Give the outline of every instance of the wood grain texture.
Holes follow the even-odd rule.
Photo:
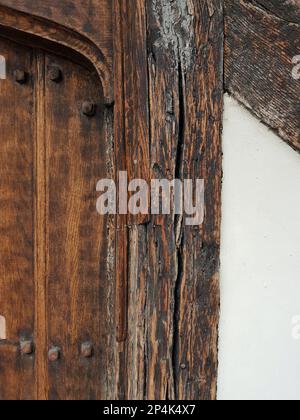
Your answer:
[[[268,12],[272,13],[281,18],[289,22],[300,23],[300,0],[259,0],[256,2]]]
[[[31,213],[32,247],[32,291],[24,279],[28,292],[27,296],[17,296],[12,283],[7,284],[7,313],[12,299],[16,302],[27,298],[28,316],[32,314],[32,326],[27,328],[21,325],[16,340],[1,342],[3,366],[0,372],[3,385],[1,398],[24,399],[90,399],[111,398],[115,395],[114,358],[115,351],[114,286],[114,224],[96,213],[96,184],[99,179],[113,176],[113,164],[111,158],[113,150],[113,118],[112,109],[103,107],[111,89],[105,85],[102,70],[108,75],[110,59],[105,57],[101,48],[92,42],[87,42],[76,24],[70,31],[59,25],[59,17],[55,13],[53,20],[40,20],[30,15],[19,13],[20,7],[14,3],[19,12],[0,6],[1,30],[5,36],[15,38],[35,47],[44,47],[67,57],[70,61],[63,60],[40,51],[20,46],[14,62],[11,58],[12,53],[3,48],[1,52],[8,60],[11,80],[15,69],[20,65],[30,74],[30,82],[21,86],[13,82],[18,94],[25,91],[24,97],[16,95],[16,103],[11,99],[14,95],[3,92],[6,101],[10,100],[15,109],[9,115],[15,123],[18,112],[18,121],[25,126],[24,135],[30,134],[20,153],[26,160],[22,165],[16,161],[17,169],[9,168],[9,175],[19,176],[26,164],[31,164],[32,177],[20,182],[20,200],[27,193],[27,200],[31,201],[24,213],[24,219]],[[20,357],[19,340],[26,337],[35,339],[36,353],[26,358]],[[58,63],[63,71],[63,79],[60,84],[48,80],[49,61]],[[92,118],[82,115],[81,107],[84,100],[93,100],[97,105],[97,114]],[[55,343],[61,347],[61,358],[58,363],[49,364],[47,353],[50,345]],[[93,342],[93,358],[85,359],[80,356],[80,344],[86,341]],[[12,125],[6,129],[16,138],[8,138],[13,153],[22,134],[11,130]],[[108,26],[111,15],[108,6],[106,18],[101,7],[97,11],[97,24],[104,18]],[[11,321],[20,325],[27,312],[10,320],[7,327],[11,329]],[[17,253],[25,259],[30,251],[18,249],[18,242],[14,242]],[[61,49],[65,45],[84,56],[77,56]],[[88,22],[94,15],[91,6],[86,12]],[[24,152],[26,147],[30,145],[32,153],[30,159]],[[24,104],[27,114],[18,105],[18,101]],[[29,86],[32,90],[30,99],[26,97]],[[95,66],[93,71],[87,63],[88,59]],[[14,215],[12,210],[3,220]],[[44,40],[53,41],[57,44],[47,44]],[[9,278],[6,274],[2,277],[8,282]],[[59,14],[64,19],[65,10]],[[9,210],[3,206],[4,215]],[[25,182],[31,193],[24,188]],[[27,59],[32,67],[25,64]],[[34,34],[37,38],[26,36]],[[11,271],[19,276],[20,272]],[[14,252],[13,246],[8,252]]]
[[[110,59],[106,57],[105,52],[96,44],[87,37],[82,34],[78,28],[78,25],[71,30],[62,25],[58,16],[53,20],[39,18],[34,15],[21,12],[18,10],[12,9],[2,6],[0,1],[0,27],[4,34],[6,31],[14,39],[18,36],[21,42],[27,42],[31,45],[41,47],[47,40],[46,47],[64,55],[72,55],[72,51],[78,53],[81,61],[85,60],[89,62],[96,68],[102,83],[105,103],[110,104],[113,102],[113,90],[112,71]],[[63,4],[61,2],[60,15],[64,15]],[[69,51],[64,47],[69,47]]]
[[[111,66],[113,57],[112,39],[112,1],[110,0],[78,0],[38,0],[34,1],[30,0],[1,0],[0,5],[9,7],[13,10],[23,12],[58,24],[72,31],[79,33],[86,37],[100,49],[104,54],[106,60]]]
[[[149,135],[148,92],[147,43],[146,44],[147,32],[145,0],[138,0],[132,8],[132,0],[114,0],[114,55],[115,117],[115,165],[116,171],[128,171],[128,180],[135,179],[143,179],[148,181],[150,177],[150,156]],[[117,393],[117,398],[126,398],[128,368],[126,361],[126,338],[129,343],[132,339],[127,330],[128,304],[128,279],[129,229],[130,225],[146,223],[149,219],[148,215],[118,215],[116,222],[117,226],[116,235],[116,325],[119,357],[117,363],[119,367],[116,373]]]
[[[273,12],[275,8],[270,8],[271,12],[261,7],[258,3],[235,0],[225,0],[226,9],[225,76],[225,89],[233,95],[296,150],[300,150],[300,122],[299,117],[300,105],[299,101],[300,93],[300,82],[292,78],[293,65],[292,60],[294,56],[299,55],[300,47],[300,26],[278,17]]]
[[[223,78],[222,74],[223,20],[222,1],[197,2],[199,1],[146,1],[149,89],[150,138],[143,141],[149,141],[150,153],[151,178],[204,178],[206,185],[206,218],[202,228],[188,228],[183,220],[172,215],[152,217],[150,223],[131,227],[129,237],[129,267],[128,344],[127,357],[129,379],[127,397],[141,399],[214,399],[216,395],[217,361],[217,332],[219,313],[219,284],[220,206],[221,174],[221,133]]]
[[[35,96],[35,172],[36,176],[35,255],[36,302],[39,306],[36,311],[38,353],[36,357],[38,398],[43,399],[194,399],[215,399],[217,372],[217,332],[219,313],[219,278],[222,95],[223,91],[223,13],[221,0],[139,0],[89,1],[90,8],[81,0],[37,2],[33,10],[32,2],[24,0],[0,0],[5,29],[10,28],[53,41],[61,57],[40,50],[35,56],[36,79]],[[206,186],[206,214],[204,224],[198,228],[187,227],[183,218],[174,215],[132,218],[125,215],[109,221],[95,215],[95,187],[97,179],[110,175],[116,179],[119,170],[127,170],[130,178],[204,178]],[[88,50],[93,44],[102,55],[103,62],[113,69],[110,82],[114,79],[114,106],[103,108],[101,82],[89,68],[61,56],[64,34],[74,40],[78,51],[95,65]],[[89,339],[95,343],[96,358],[83,361],[79,355],[79,344]],[[87,97],[99,104],[96,117],[88,118],[80,114],[80,104]],[[58,64],[63,71],[63,83],[55,84],[46,78],[50,63]],[[61,358],[56,362],[48,363],[47,352],[50,346],[60,346]],[[15,347],[9,352],[5,346],[5,359],[14,360]],[[91,41],[82,46],[83,38]]]
[[[96,185],[98,180],[106,177],[106,151],[104,142],[102,100],[99,78],[85,69],[55,56],[47,55],[45,62],[45,108],[47,112],[45,131],[47,174],[47,257],[47,297],[48,349],[53,346],[61,348],[61,357],[58,362],[49,364],[49,398],[62,400],[69,399],[79,399],[98,400],[102,398],[102,385],[105,381],[104,359],[108,349],[105,345],[107,333],[105,308],[107,291],[106,276],[106,263],[107,251],[106,230],[107,219],[97,214],[95,204],[97,200]],[[54,65],[61,69],[63,76],[63,83],[53,83],[47,76],[49,68]],[[94,357],[86,359],[80,356],[80,344],[91,341],[94,348]],[[96,114],[92,118],[82,114],[81,107],[87,99],[97,106]]]
[[[7,79],[0,82],[0,98],[3,111],[0,115],[1,143],[1,192],[0,307],[7,324],[7,340],[0,341],[0,399],[48,399],[63,400],[82,399],[95,400],[110,398],[115,394],[114,377],[114,299],[114,227],[108,219],[99,215],[96,210],[97,193],[96,186],[98,180],[112,175],[112,112],[104,106],[101,85],[97,72],[57,56],[0,39],[1,53],[7,60]],[[34,339],[35,352],[29,355],[21,355],[19,341],[23,339]],[[96,114],[90,118],[82,113],[82,105],[87,99],[96,105]],[[58,84],[49,79],[49,71],[53,65],[60,67],[62,79]],[[48,351],[53,345],[61,348],[61,356],[57,362],[48,361]],[[80,353],[81,343],[92,342],[93,356],[85,359]],[[17,83],[14,78],[15,69],[26,70],[26,83]]]
[[[149,182],[150,170],[150,150],[148,140],[149,136],[148,95],[148,71],[146,63],[147,61],[147,33],[145,0],[135,0],[135,7],[132,7],[132,0],[123,0],[121,3],[121,13],[123,29],[123,75],[125,107],[125,136],[127,167],[129,180],[134,179],[143,179]],[[129,224],[134,223],[142,223],[146,218],[141,215],[135,218],[129,214]]]
[[[48,203],[46,186],[48,182],[48,177],[46,161],[47,158],[45,136],[45,123],[46,119],[45,96],[45,55],[43,51],[35,50],[35,67],[34,71],[35,81],[35,112],[33,118],[35,122],[35,135],[34,139],[35,155],[35,184],[33,188],[35,189],[35,265],[35,321],[36,329],[35,333],[36,359],[36,396],[37,400],[47,400],[48,394],[48,362],[46,356],[48,342],[47,339],[48,331],[46,286],[47,276],[47,261],[46,257],[47,237],[48,228],[47,223],[47,207]]]
[[[0,314],[6,318],[7,340],[0,343],[0,399],[31,399],[35,398],[34,363],[34,357],[21,355],[19,345],[21,339],[34,339],[34,324],[35,308],[33,297],[35,292],[34,277],[34,192],[33,188],[34,180],[34,148],[32,140],[34,131],[34,122],[32,118],[34,111],[34,99],[33,78],[29,76],[26,85],[18,84],[14,78],[15,69],[24,70],[30,75],[34,66],[34,57],[32,52],[11,42],[0,39],[0,46],[1,54],[6,58],[7,68],[7,80],[0,80],[0,101],[1,105],[0,122],[1,137],[0,172],[0,233],[1,237],[0,254]]]

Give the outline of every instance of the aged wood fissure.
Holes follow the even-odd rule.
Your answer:
[[[204,178],[206,185],[206,218],[202,228],[190,228],[185,226],[184,220],[173,215],[154,217],[144,223],[137,221],[129,228],[128,319],[127,371],[129,377],[127,398],[170,399],[176,398],[191,399],[214,399],[216,394],[217,350],[217,330],[219,311],[219,250],[221,170],[221,127],[223,82],[222,73],[223,23],[222,1],[197,2],[177,1],[139,1],[140,16],[146,15],[148,56],[148,66],[139,60],[133,61],[139,73],[148,67],[150,135],[141,139],[150,149],[150,178]],[[129,166],[134,168],[134,162],[129,155]],[[132,137],[128,136],[125,143],[131,144]],[[144,25],[145,20],[140,19],[137,25]],[[144,123],[147,128],[147,116],[144,114]]]

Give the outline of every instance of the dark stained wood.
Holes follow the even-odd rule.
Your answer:
[[[300,81],[292,78],[292,73],[294,65],[292,61],[294,56],[299,55],[300,47],[300,25],[292,24],[284,19],[278,17],[256,4],[237,0],[226,0],[226,7],[225,80],[225,89],[234,96],[295,149],[300,151],[300,124],[299,115]],[[294,21],[293,17],[287,14],[285,18]],[[278,11],[291,10],[282,6]],[[274,7],[270,7],[273,13],[275,9],[275,2],[267,2],[274,3]],[[259,3],[268,3],[260,1]]]
[[[34,124],[32,117],[34,110],[34,96],[32,72],[34,64],[32,52],[11,42],[0,39],[0,45],[1,55],[5,57],[7,62],[7,80],[0,80],[0,102],[1,106],[0,121],[1,138],[0,171],[0,233],[1,237],[0,248],[0,314],[6,318],[7,341],[0,342],[0,399],[35,399],[34,360],[32,355],[23,357],[20,353],[19,344],[21,339],[33,339],[35,314],[34,297],[35,292],[34,275],[34,194],[33,186],[34,180],[34,147],[33,142]],[[28,74],[27,84],[22,85],[15,82],[14,73],[16,69],[25,70]]]
[[[121,3],[121,14],[123,38],[123,74],[122,78],[124,85],[125,113],[125,136],[127,167],[129,180],[136,179],[143,179],[149,182],[150,170],[149,128],[148,107],[148,71],[146,63],[147,61],[147,33],[145,0],[136,0],[133,8],[131,0],[123,0]],[[140,216],[135,218],[129,215],[129,219],[132,219],[132,223],[142,223],[147,217]]]
[[[197,2],[167,1],[147,2],[149,94],[150,136],[149,140],[151,172],[151,178],[205,178],[207,194],[205,223],[202,227],[193,228],[185,226],[184,221],[171,215],[167,216],[152,217],[151,222],[142,226],[135,225],[130,229],[129,252],[129,265],[128,366],[128,398],[149,399],[216,399],[217,359],[217,332],[219,313],[219,284],[220,206],[221,176],[221,128],[223,80],[222,76],[223,20],[222,1]]]
[[[181,399],[192,399],[215,400],[217,395],[218,337],[219,305],[219,264],[221,209],[222,156],[221,139],[223,103],[223,0],[214,0],[205,3],[194,1],[194,17],[191,27],[194,34],[190,53],[182,46],[181,59],[182,80],[178,87],[182,86],[181,101],[181,129],[183,144],[180,173],[183,179],[193,179],[200,178],[205,180],[205,218],[202,226],[194,228],[182,226],[181,241],[178,251],[178,274],[175,292],[175,339],[173,353],[173,358],[175,381],[175,397]],[[184,14],[188,14],[188,7]]]
[[[116,386],[114,398],[125,400],[126,379],[127,375],[126,358],[127,320],[128,305],[127,307],[128,282],[127,270],[128,264],[128,238],[127,215],[118,215],[114,218],[116,227],[115,234],[115,301],[114,308],[115,312],[116,350],[115,372],[114,377]],[[123,171],[127,169],[127,151],[125,133],[126,120],[125,109],[125,97],[124,80],[125,74],[124,51],[124,32],[122,10],[122,2],[119,0],[114,0],[113,5],[114,47],[114,89],[116,101],[114,107],[114,156],[113,154],[115,174],[114,172],[114,179],[118,182],[118,170]]]
[[[257,0],[256,2],[258,5],[263,7],[266,11],[270,12],[286,21],[300,24],[300,4],[299,0]]]

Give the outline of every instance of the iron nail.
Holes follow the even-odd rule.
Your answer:
[[[96,111],[96,105],[90,101],[84,101],[82,105],[82,111],[84,115],[89,116],[94,116]]]
[[[21,353],[25,355],[30,355],[34,352],[34,348],[33,341],[31,340],[22,340],[21,339],[20,344]]]
[[[59,360],[60,356],[60,349],[57,347],[53,347],[49,350],[48,354],[48,358],[50,362],[55,362]]]
[[[61,69],[57,66],[54,65],[50,67],[48,75],[50,80],[57,83],[61,81],[62,79],[62,73]]]
[[[19,69],[14,72],[15,81],[20,84],[24,84],[25,83],[27,79],[27,75],[25,71]]]
[[[82,357],[89,358],[91,358],[93,354],[93,345],[89,342],[84,342],[86,343],[82,343],[81,348],[81,353]]]

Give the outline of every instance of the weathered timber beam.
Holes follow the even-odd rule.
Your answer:
[[[132,227],[129,237],[129,268],[128,363],[128,397],[141,399],[198,399],[209,400],[216,399],[218,322],[219,318],[219,258],[220,236],[221,144],[223,95],[223,0],[200,1],[196,0],[146,0],[146,8],[148,59],[150,138],[141,141],[149,141],[151,178],[184,179],[204,178],[206,186],[206,213],[204,224],[196,227],[186,226],[184,220],[174,216],[152,217],[148,224]]]
[[[300,0],[258,0],[257,3],[266,10],[285,20],[289,22],[300,23]]]
[[[293,58],[300,54],[300,26],[278,17],[273,13],[275,9],[275,2],[252,2],[240,0],[225,0],[225,89],[234,96],[266,124],[273,129],[289,144],[296,150],[300,151],[300,121],[299,117],[300,103],[300,80],[293,79]],[[272,13],[257,3],[273,3]]]

